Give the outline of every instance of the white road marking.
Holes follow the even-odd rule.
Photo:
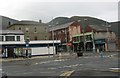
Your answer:
[[[66,71],[59,76],[69,76],[75,71],[73,70],[71,71]]]
[[[120,68],[109,68],[110,71],[115,72],[120,72]]]

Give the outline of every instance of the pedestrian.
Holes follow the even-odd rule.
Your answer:
[[[100,53],[100,57],[103,58],[103,47],[101,45],[99,49]]]
[[[16,55],[14,51],[13,54],[13,58],[16,58]]]

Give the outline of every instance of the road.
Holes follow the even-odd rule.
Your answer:
[[[2,69],[6,72],[8,76],[49,76],[53,77],[58,76],[118,76],[119,69],[118,71],[118,54],[117,52],[108,52],[104,53],[104,57],[102,58],[101,58],[99,53],[87,53],[87,52],[83,54],[85,55],[81,57],[77,57],[75,54],[71,54],[63,57],[53,57],[43,58],[29,59],[18,61],[14,61],[2,62]]]

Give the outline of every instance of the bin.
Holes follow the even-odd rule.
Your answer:
[[[83,52],[77,52],[77,55],[78,57],[83,56]]]

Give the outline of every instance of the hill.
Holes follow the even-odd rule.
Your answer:
[[[79,20],[81,23],[83,27],[89,24],[90,25],[104,25],[109,22],[103,20],[92,17],[82,16],[74,16],[69,18],[67,17],[58,17],[52,20],[47,24],[49,25],[53,25],[54,26],[67,23],[70,22]],[[87,19],[87,20],[86,21],[86,19]]]
[[[118,32],[118,29],[120,29],[120,27],[118,27],[118,22],[108,22],[101,19],[96,18],[87,16],[74,16],[69,18],[67,17],[58,17],[54,19],[47,23],[49,26],[54,26],[63,24],[74,21],[78,21],[76,20],[80,21],[83,28],[87,26],[88,25],[95,25],[102,26],[106,26],[106,24],[109,25],[107,24],[111,25],[111,30],[116,33],[116,35],[120,37],[120,32]],[[119,23],[120,23],[120,22],[119,21]]]

